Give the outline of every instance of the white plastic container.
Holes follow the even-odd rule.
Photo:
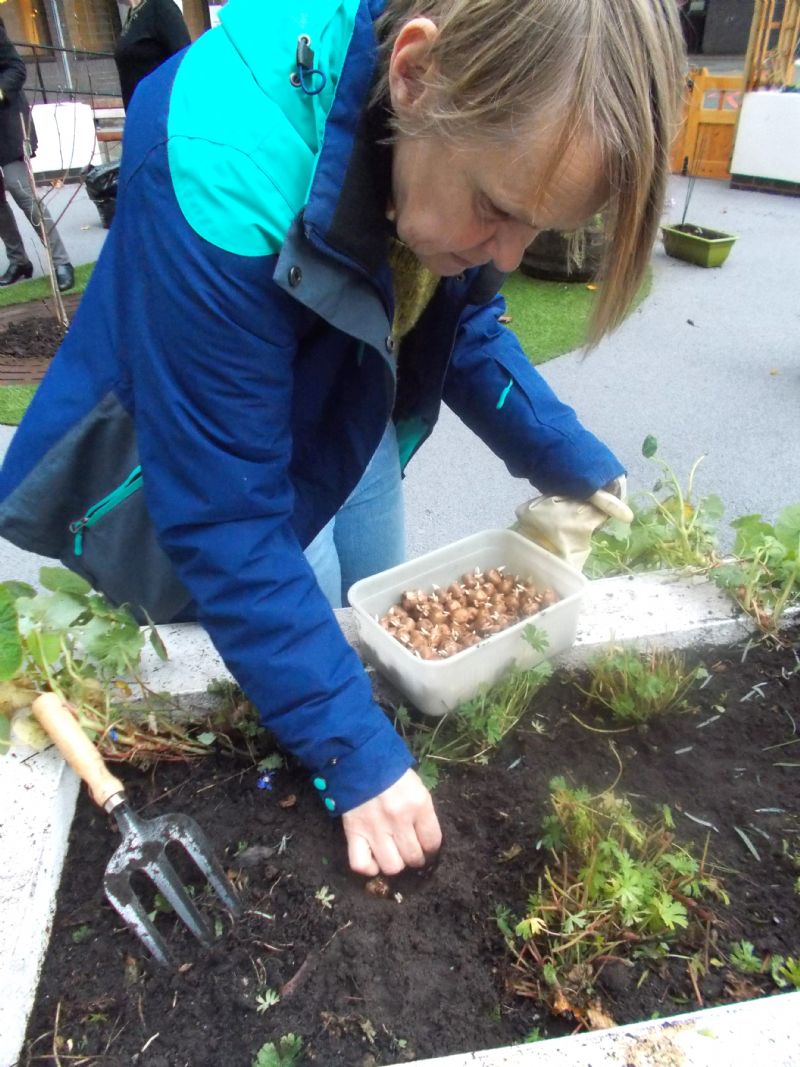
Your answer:
[[[348,592],[365,658],[379,669],[416,707],[432,716],[441,716],[475,695],[482,685],[495,683],[514,664],[526,669],[570,647],[575,640],[579,614],[587,580],[581,573],[521,535],[506,529],[482,531],[418,558],[355,583]],[[378,621],[406,590],[431,590],[434,585],[444,588],[476,567],[483,571],[502,565],[507,572],[554,590],[562,599],[535,616],[523,620],[444,660],[422,660],[380,626]],[[531,624],[546,632],[548,643],[545,653],[536,652],[524,639],[521,632]]]

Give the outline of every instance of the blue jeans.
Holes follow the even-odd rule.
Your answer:
[[[340,607],[346,603],[347,590],[356,581],[403,562],[405,558],[405,528],[399,456],[394,425],[390,424],[358,484],[346,502],[307,548],[305,554],[316,575],[319,585],[333,607]]]

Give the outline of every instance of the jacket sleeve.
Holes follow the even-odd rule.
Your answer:
[[[23,61],[10,41],[6,31],[0,26],[0,87],[4,98],[3,103],[7,102],[9,97],[21,90],[25,83],[27,70]]]
[[[514,334],[497,320],[506,308],[503,298],[498,295],[489,304],[469,307],[462,318],[456,344],[445,379],[444,401],[505,463],[512,476],[526,478],[543,493],[563,495],[583,499],[625,471],[610,449],[581,425],[573,409],[562,402],[528,360]]]
[[[161,542],[198,605],[198,615],[235,678],[258,707],[264,724],[317,776],[328,809],[340,814],[389,788],[413,762],[406,747],[372,697],[369,680],[317,584],[292,528],[293,488],[290,478],[293,365],[303,310],[271,281],[275,257],[247,257],[225,252],[194,234],[174,204],[163,205],[164,174],[148,175],[149,166],[141,169],[122,192],[115,220],[114,247],[141,249],[140,263],[118,279],[126,305],[120,344],[129,361],[146,501]]]

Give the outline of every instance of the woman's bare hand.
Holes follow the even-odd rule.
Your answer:
[[[391,786],[379,795],[344,814],[342,821],[347,842],[349,863],[355,872],[368,876],[397,874],[407,866],[422,867],[440,848],[442,837],[430,794],[414,771],[409,769]]]

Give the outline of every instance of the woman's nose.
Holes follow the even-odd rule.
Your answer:
[[[508,273],[517,269],[528,246],[540,232],[520,223],[499,225],[490,243],[489,250],[491,258],[498,270]]]

